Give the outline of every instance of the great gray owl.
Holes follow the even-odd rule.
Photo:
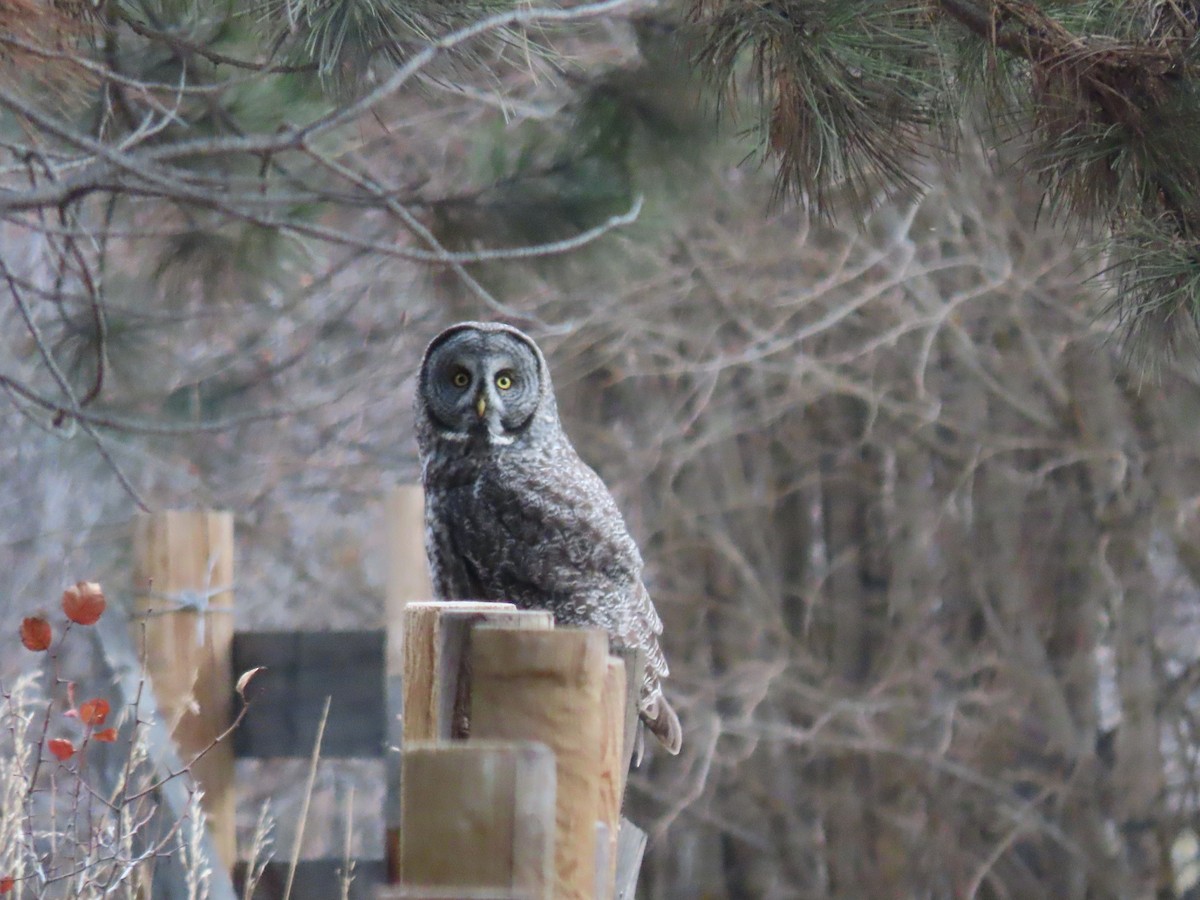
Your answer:
[[[642,580],[643,561],[608,490],[594,471],[580,459],[560,424],[547,363],[534,341],[517,329],[505,325],[464,322],[446,329],[428,345],[421,365],[415,403],[416,429],[426,500],[426,542],[435,593],[441,598],[510,601],[523,608],[549,609],[559,624],[605,628],[613,645],[645,649],[647,658],[639,707],[640,718],[670,753],[679,752],[682,737],[679,719],[663,695],[660,682],[669,672],[658,641],[663,627]]]

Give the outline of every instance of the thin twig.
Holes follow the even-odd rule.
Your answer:
[[[331,703],[331,696],[327,696],[319,722],[311,756],[305,792],[291,854],[288,873],[282,900],[289,900],[298,864],[312,795],[314,788],[323,735]]]

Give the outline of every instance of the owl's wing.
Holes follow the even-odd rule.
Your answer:
[[[662,626],[642,582],[643,560],[610,494],[598,476],[571,451],[533,460],[484,478],[476,488],[481,512],[492,512],[495,528],[474,527],[478,537],[468,543],[482,555],[472,563],[489,580],[494,594],[553,608],[558,621],[605,628],[620,643],[641,647],[648,640],[656,644]]]
[[[558,623],[605,628],[615,645],[644,649],[647,658],[641,694],[641,718],[670,753],[678,753],[681,742],[680,721],[663,695],[659,681],[669,673],[659,640],[663,626],[642,580],[643,560],[608,490],[596,474],[572,452],[569,459],[560,458],[523,466],[482,479],[474,496],[482,509],[491,512],[490,527],[473,526],[465,568],[481,574],[489,597],[552,610]]]

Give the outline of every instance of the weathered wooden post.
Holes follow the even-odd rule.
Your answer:
[[[634,652],[610,658],[607,635],[596,630],[554,629],[550,613],[518,610],[510,604],[464,601],[406,603],[403,624],[403,714],[401,772],[388,782],[399,785],[400,798],[387,848],[390,887],[379,895],[390,898],[528,898],[532,900],[631,897],[645,836],[619,815],[635,728],[643,658]],[[530,761],[529,748],[544,746],[554,762],[552,771]],[[518,878],[513,872],[528,872],[536,857],[554,877]],[[545,797],[554,797],[552,818],[545,817]],[[521,827],[512,824],[514,815],[527,819]]]
[[[549,612],[519,611],[513,604],[466,601],[421,601],[405,604],[400,632],[402,636],[401,673],[390,685],[398,684],[402,693],[400,737],[397,745],[402,749],[414,743],[462,738],[467,716],[466,698],[469,682],[466,653],[474,625],[488,623],[518,628],[551,628],[554,620]],[[385,848],[388,882],[394,884],[409,878],[403,873],[401,864],[403,771],[402,761],[389,752],[387,760],[389,789],[398,791],[389,797],[386,813],[387,825]],[[389,642],[394,638],[389,622]]]
[[[555,768],[553,753],[540,743],[469,741],[405,746],[403,757],[402,871],[406,885],[510,890],[532,900],[554,900]]]
[[[424,511],[423,488],[419,485],[403,485],[390,490],[385,501],[386,533],[388,560],[388,580],[386,588],[385,612],[389,633],[401,634],[405,607],[409,602],[432,599],[432,587],[429,575],[424,544]],[[401,641],[396,641],[394,645],[388,644],[388,674],[401,674],[403,663]]]
[[[589,900],[595,896],[597,881],[596,850],[601,803],[602,755],[604,716],[602,697],[609,666],[608,638],[602,631],[567,629],[539,631],[481,627],[475,630],[469,656],[472,673],[470,713],[472,738],[542,742],[555,753],[557,778],[554,898],[558,900]]]
[[[403,714],[403,741],[428,741],[461,738],[469,710],[466,704],[470,678],[469,648],[479,626],[496,626],[520,630],[553,628],[553,616],[547,611],[520,611],[513,604],[469,601],[440,601],[410,604],[406,611],[404,631],[405,655]]]
[[[200,510],[170,510],[137,517],[134,528],[134,604],[131,628],[134,645],[141,648],[144,629],[146,669],[159,705],[158,714],[168,724],[184,765],[210,746],[231,724],[234,691],[230,657],[233,631],[233,518],[231,513]],[[232,741],[219,742],[191,766],[192,776],[205,793],[203,802],[221,864],[230,871],[236,862],[234,769]]]

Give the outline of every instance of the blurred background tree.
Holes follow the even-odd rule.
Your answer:
[[[388,485],[416,479],[410,382],[425,340],[455,318],[505,318],[532,330],[549,352],[569,432],[616,492],[648,559],[688,742],[682,758],[654,761],[633,780],[634,817],[653,832],[642,892],[651,898],[1183,896],[1197,884],[1200,813],[1197,601],[1200,597],[1200,384],[1186,343],[1193,325],[1191,78],[1194,6],[1179,2],[715,2],[689,7],[623,2],[540,9],[523,3],[403,3],[398,0],[11,0],[0,8],[0,387],[5,388],[0,626],[82,576],[122,585],[132,507],[213,504],[238,514],[238,625],[262,629],[378,626],[384,575],[380,498]],[[282,763],[241,782],[275,798],[284,847],[298,802]],[[377,795],[378,768],[323,763],[316,809],[352,784]],[[1158,378],[1142,383],[1112,335],[1142,336]],[[354,850],[379,857],[379,827],[365,819]],[[771,167],[746,165],[748,120]]]

